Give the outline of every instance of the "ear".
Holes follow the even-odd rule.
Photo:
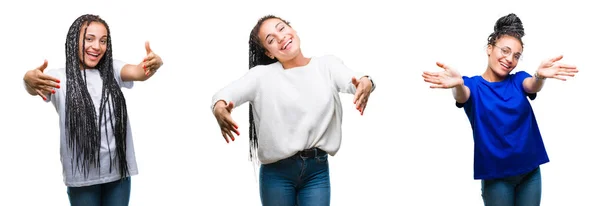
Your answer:
[[[268,51],[265,51],[265,55],[272,59],[276,58]]]
[[[493,45],[489,45],[489,43],[486,50],[487,50],[487,56],[490,56],[492,52],[493,48]]]

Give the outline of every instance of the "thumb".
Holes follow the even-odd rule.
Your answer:
[[[45,72],[43,71],[47,68],[48,62],[47,60],[44,60],[44,63],[36,69],[39,70],[42,72]]]
[[[550,59],[550,62],[553,63],[562,59],[563,57],[563,55],[560,55],[556,57]]]
[[[231,111],[234,107],[234,103],[231,101],[230,101],[227,106],[228,107],[226,107],[228,111]]]
[[[145,43],[145,47],[147,54],[151,53],[152,51],[149,45],[149,41],[146,41]]]
[[[450,68],[446,65],[440,62],[436,62],[436,65],[441,68],[445,70],[449,69]]]
[[[356,86],[354,87],[358,87],[359,82],[358,81],[355,77],[352,77],[352,84]]]

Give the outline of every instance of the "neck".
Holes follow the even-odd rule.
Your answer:
[[[284,62],[280,62],[282,65],[284,69],[289,69],[293,68],[307,65],[310,61],[310,58],[307,58],[303,56],[302,52],[300,52],[297,56],[291,59]]]
[[[495,73],[491,68],[491,67],[488,66],[488,67],[484,73],[483,72],[482,76],[486,81],[491,82],[498,82],[502,81],[507,77],[500,76]]]

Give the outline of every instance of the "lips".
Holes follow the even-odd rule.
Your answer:
[[[98,60],[98,59],[100,55],[99,53],[98,53],[87,51],[86,54],[90,60],[94,61]]]
[[[293,41],[293,39],[289,39],[283,46],[284,47],[279,48],[282,50],[286,50]]]
[[[509,69],[512,67],[508,66],[509,65],[502,62],[498,63],[504,68],[502,69],[509,71],[507,70],[511,70]]]

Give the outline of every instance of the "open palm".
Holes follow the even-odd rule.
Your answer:
[[[455,87],[463,83],[462,77],[457,71],[446,65],[437,61],[436,65],[445,70],[438,72],[429,72],[425,71],[422,75],[424,79],[424,81],[432,84],[429,88],[451,88]]]
[[[569,65],[558,62],[558,61],[562,59],[563,55],[560,55],[560,56],[549,59],[542,62],[539,67],[537,71],[538,76],[540,76],[544,78],[552,78],[561,80],[565,81],[567,76],[568,77],[574,77],[574,76],[578,71],[575,65]]]

